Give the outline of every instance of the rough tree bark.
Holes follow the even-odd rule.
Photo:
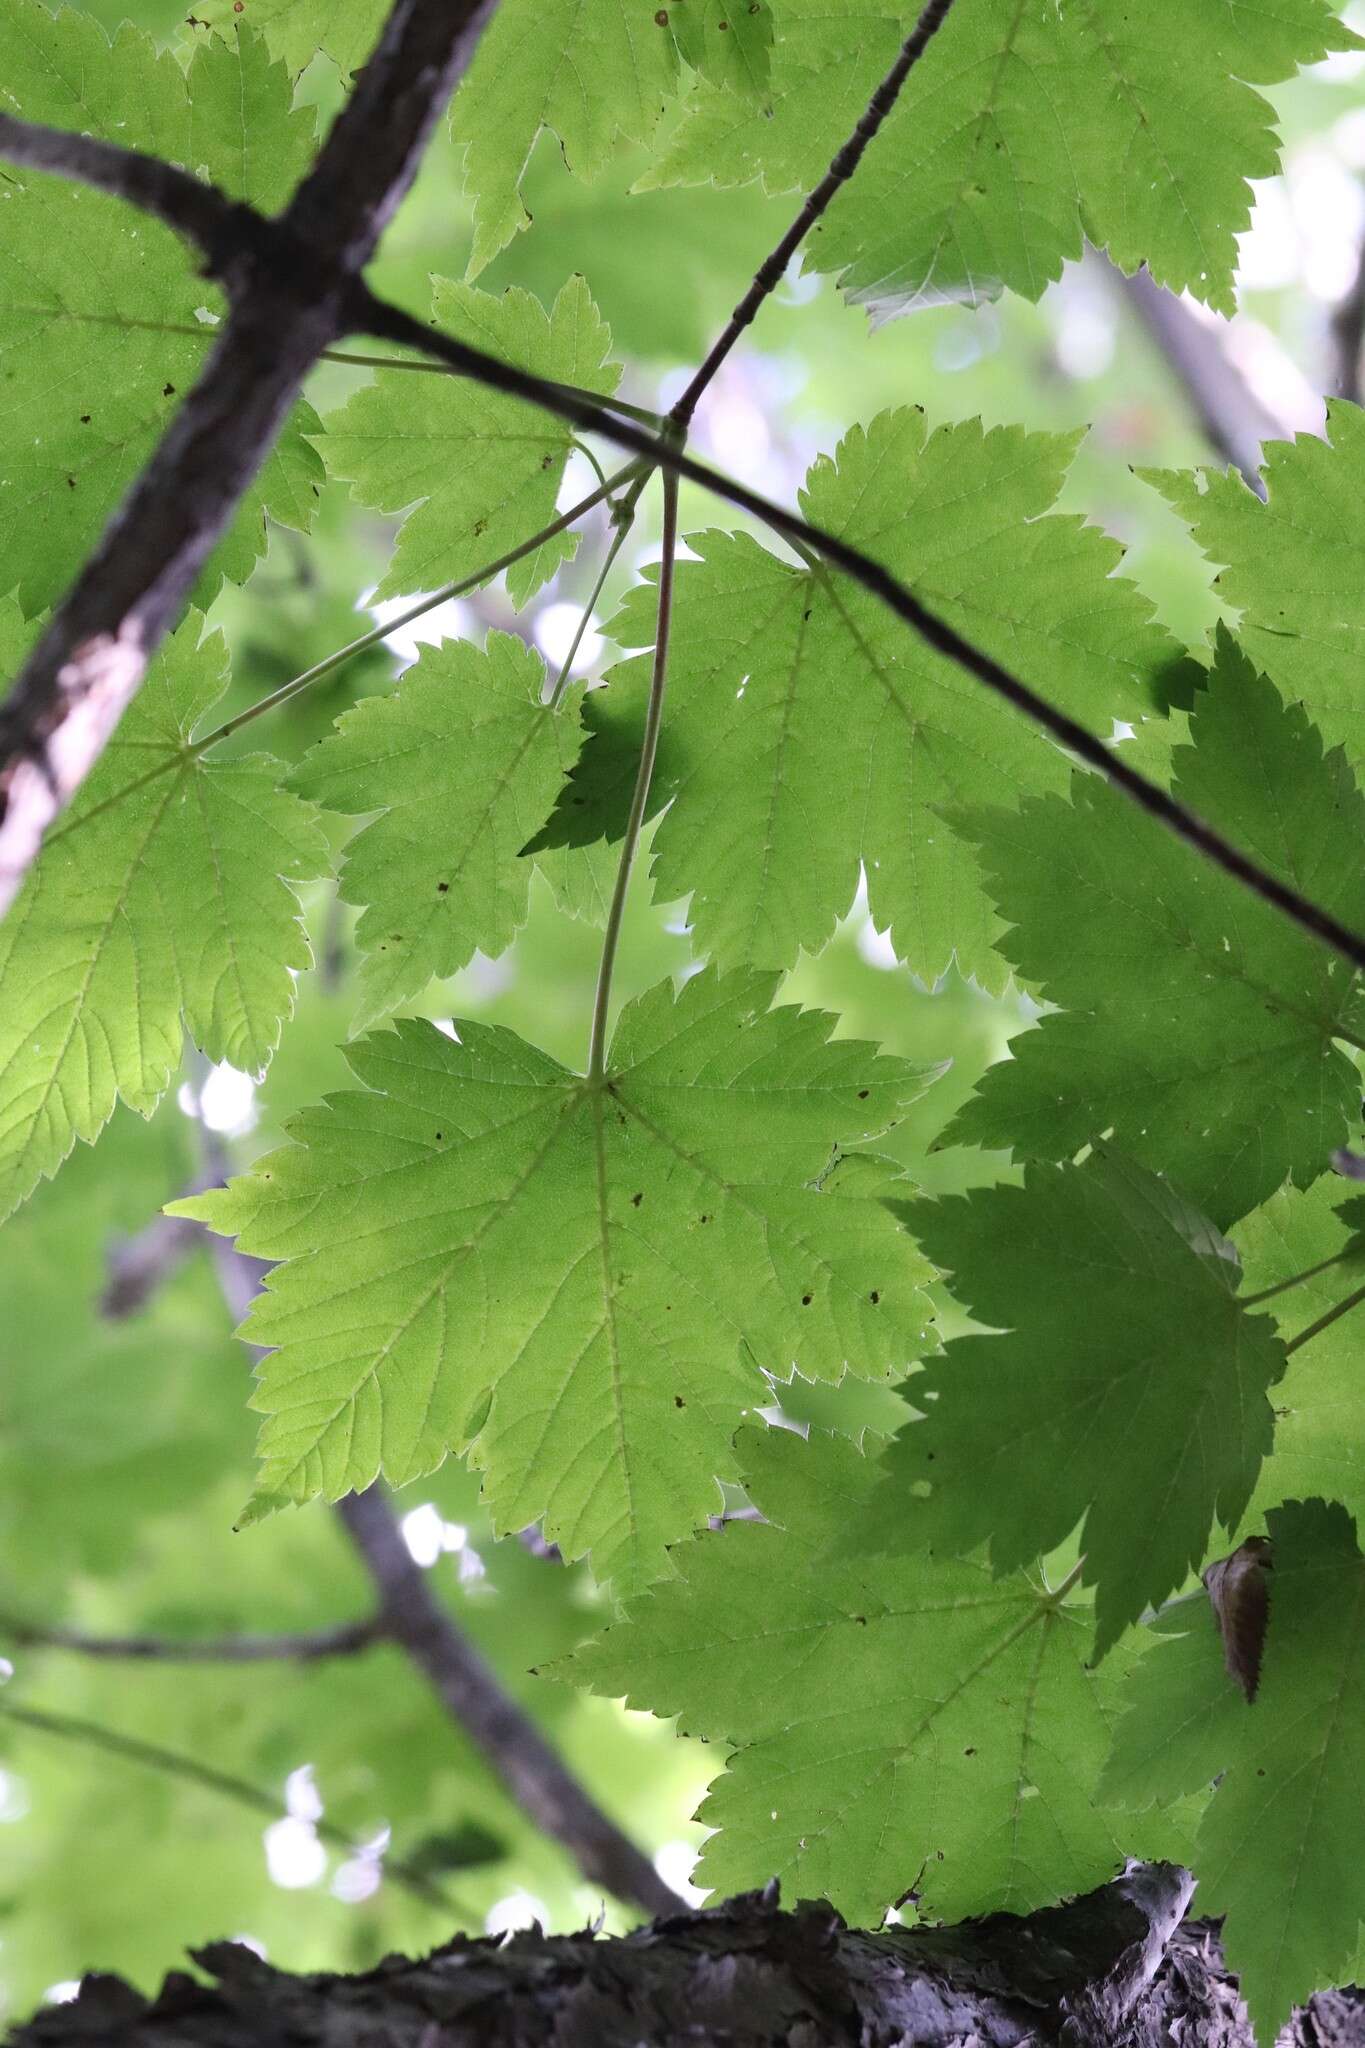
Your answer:
[[[422,1960],[393,1957],[359,1976],[291,1976],[230,1942],[215,1944],[194,1956],[210,1983],[174,1972],[154,1999],[146,1999],[115,1977],[89,1976],[74,2003],[46,2009],[9,2037],[16,2048],[326,2048],[640,2048],[995,2048],[1253,2048],[1252,2036],[1211,1927],[1182,1920],[1193,1887],[1187,1872],[1156,1864],[1132,1867],[1125,1877],[1074,1902],[1020,1918],[1003,1914],[945,1929],[852,1931],[824,1904],[779,1911],[775,1886],[704,1911],[675,1915],[617,1939],[523,1933],[505,1941],[458,1938]],[[1280,2048],[1356,2048],[1365,2037],[1365,1992],[1320,1993],[1285,2029]]]

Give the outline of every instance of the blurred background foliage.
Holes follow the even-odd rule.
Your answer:
[[[9,1224],[0,1243],[0,1645],[12,1670],[7,1697],[134,1737],[262,1788],[279,1809],[271,1820],[193,1777],[0,1720],[0,1997],[17,2012],[94,1966],[150,1981],[194,1942],[241,1934],[292,1967],[355,1967],[462,1927],[503,1927],[536,1914],[559,1928],[594,1917],[602,1898],[518,1812],[395,1648],[328,1663],[182,1666],[112,1662],[23,1645],[16,1624],[193,1636],[317,1628],[366,1614],[370,1589],[340,1525],[321,1505],[232,1533],[252,1478],[246,1361],[203,1250],[181,1263],[138,1313],[115,1322],[100,1310],[112,1254],[205,1169],[207,1145],[242,1165],[276,1140],[291,1111],[345,1080],[350,916],[321,888],[307,902],[318,966],[300,981],[298,1013],[265,1080],[192,1070],[149,1125],[125,1111]],[[811,459],[884,406],[916,402],[931,418],[1086,430],[1063,501],[1124,541],[1131,573],[1167,622],[1197,648],[1218,614],[1209,568],[1137,472],[1211,459],[1186,391],[1102,259],[1072,266],[1040,304],[932,310],[872,332],[826,281],[791,276],[718,380],[697,423],[700,455],[790,502]],[[716,1758],[648,1719],[534,1679],[530,1669],[592,1631],[605,1609],[587,1574],[490,1536],[474,1480],[453,1462],[397,1499],[409,1545],[452,1613],[593,1791],[678,1885],[685,1885],[700,1832],[689,1820]],[[534,223],[479,281],[551,297],[572,269],[584,273],[627,365],[624,395],[646,406],[667,406],[791,210],[752,191],[630,193],[639,165],[623,157],[591,188],[571,179],[545,137],[527,183]],[[1365,206],[1365,58],[1326,63],[1279,94],[1286,172],[1263,187],[1242,252],[1241,311],[1231,324],[1190,313],[1225,368],[1228,393],[1289,433],[1323,431],[1323,396],[1350,374],[1334,341],[1333,311],[1356,288]],[[839,1028],[948,1069],[888,1143],[914,1180],[937,1192],[1000,1176],[999,1159],[935,1148],[936,1133],[1031,1009],[1021,996],[995,1002],[953,975],[931,990],[909,976],[856,907],[833,944],[792,973],[787,995],[837,1012]],[[233,711],[366,630],[393,530],[331,488],[310,539],[277,531],[254,578],[214,607],[234,652]],[[492,1018],[576,1063],[584,1052],[599,936],[538,879],[529,921],[512,949],[431,990],[426,1013]],[[462,276],[471,238],[454,149],[441,135],[375,266],[384,290],[421,307],[429,273]],[[508,626],[560,660],[607,544],[601,517],[587,523],[578,555],[519,617],[498,586],[421,621],[424,640]],[[295,759],[355,697],[391,688],[418,641],[400,632],[249,733],[249,743]],[[639,868],[616,986],[622,999],[690,963],[685,904],[653,904]],[[894,1427],[901,1403],[892,1390],[774,1390],[786,1416],[857,1430]],[[602,674],[615,599],[658,548],[649,498],[582,643],[581,671]],[[172,44],[187,34],[179,0],[86,0],[108,27],[128,16]],[[447,1913],[393,1881],[385,1846],[447,1889]],[[319,59],[299,86],[325,118],[341,92],[336,72]],[[368,373],[328,364],[313,395],[325,410]],[[685,489],[684,531],[731,520]],[[583,494],[592,472],[575,457],[562,503]]]

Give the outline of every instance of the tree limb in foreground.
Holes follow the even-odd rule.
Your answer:
[[[288,2042],[292,2048],[492,2048],[696,2048],[702,2041],[734,2048],[868,2048],[872,2043],[937,2048],[1161,2048],[1254,2048],[1252,2036],[1210,1927],[1181,1922],[1193,1885],[1187,1873],[1164,1865],[1133,1865],[1125,1877],[1070,1904],[1020,1918],[1003,1914],[949,1928],[856,1932],[824,1904],[778,1911],[776,1886],[606,1941],[588,1932],[547,1938],[537,1928],[503,1941],[458,1938],[421,1961],[392,1957],[364,1975],[292,1977],[228,1941],[199,1950],[194,1959],[215,1980],[208,1985],[176,1971],[150,2001],[115,1977],[87,1977],[75,2002],[45,2009],[10,2036],[15,2048],[253,2048]],[[1281,2036],[1282,2048],[1314,2048],[1361,2039],[1365,1993],[1319,1993]]]
[[[374,52],[314,163],[277,222],[270,223],[206,185],[135,153],[7,119],[0,133],[0,152],[48,171],[93,182],[152,212],[198,243],[229,299],[229,316],[199,378],[32,652],[0,714],[0,915],[12,899],[39,850],[44,832],[94,765],[245,490],[274,444],[304,379],[321,354],[346,331],[348,295],[414,175],[429,132],[470,56],[495,0],[396,0]]]
[[[377,1626],[422,1672],[453,1721],[479,1751],[496,1777],[532,1822],[567,1850],[588,1880],[649,1914],[674,1912],[682,1903],[640,1850],[601,1809],[564,1764],[527,1711],[504,1690],[494,1671],[436,1598],[425,1573],[412,1558],[382,1486],[378,1484],[336,1502],[336,1510],[369,1573],[378,1598]],[[225,1299],[237,1322],[244,1318],[269,1266],[214,1238],[211,1248]],[[265,1354],[246,1346],[257,1359]]]

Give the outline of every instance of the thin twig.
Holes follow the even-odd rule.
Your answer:
[[[92,765],[142,675],[151,647],[166,629],[173,606],[148,595],[175,586],[177,602],[200,564],[166,543],[166,526],[180,517],[173,472],[187,451],[173,452],[174,426],[28,663],[0,720],[0,761],[8,762],[9,803],[0,832],[0,912],[37,852],[46,825]],[[333,323],[417,350],[615,443],[759,518],[791,542],[805,543],[870,591],[924,640],[1098,771],[1185,842],[1356,967],[1365,967],[1365,938],[1265,870],[1128,762],[925,606],[899,579],[860,549],[687,456],[670,442],[608,412],[597,399],[567,391],[451,335],[444,335],[380,300],[354,275],[340,307],[332,305],[332,285],[322,295]],[[301,327],[320,315],[317,276],[330,277],[329,265],[299,233],[300,225],[316,227],[318,174],[392,39],[395,22],[432,8],[437,0],[400,0],[380,51],[342,115],[316,170],[278,225],[237,206],[232,217],[251,226],[236,255],[250,281],[263,267],[271,284],[292,277],[286,308]],[[232,476],[209,478],[216,534],[281,423],[276,419],[263,439],[248,432],[249,457],[244,474],[233,450],[217,450]],[[89,609],[107,621],[120,575],[141,593],[134,610],[111,609],[131,632],[104,630],[82,646],[81,663],[67,665],[72,625]],[[72,729],[74,754],[64,766],[53,752],[51,727],[66,691],[76,693],[79,712],[57,722]],[[148,558],[136,533],[124,549],[134,508],[145,498],[157,532]],[[246,305],[280,318],[279,301],[246,291]],[[355,234],[341,237],[343,262],[357,246]],[[201,485],[202,448],[190,466]],[[16,805],[16,779],[23,784],[24,800]]]
[[[451,372],[445,365],[421,357],[365,354],[341,349],[323,350],[322,360],[343,365],[381,370],[397,370],[450,376]],[[665,416],[651,409],[628,402],[613,394],[600,396],[600,402],[608,410],[619,413],[657,431],[665,425]],[[563,392],[578,393],[582,387],[547,379]],[[178,331],[197,333],[202,330],[186,327]]]
[[[480,1751],[498,1779],[534,1823],[566,1848],[586,1877],[649,1915],[676,1912],[683,1904],[642,1853],[587,1794],[522,1707],[504,1691],[497,1676],[436,1599],[425,1574],[411,1556],[382,1487],[377,1485],[334,1504],[375,1585],[382,1627],[426,1677],[454,1721]],[[243,1321],[269,1269],[268,1264],[240,1252],[228,1240],[213,1238],[212,1251],[224,1296],[236,1321]],[[247,1348],[259,1362],[266,1354],[248,1343]]]
[[[1286,1355],[1292,1355],[1365,1301],[1365,1283],[1327,1311],[1284,1346]]]
[[[680,427],[689,425],[701,398],[739,338],[785,274],[789,262],[813,226],[817,224],[844,183],[852,176],[871,142],[893,108],[904,83],[949,14],[954,0],[928,0],[917,22],[848,139],[837,152],[821,182],[810,193],[785,234],[764,261],[730,320],[669,415]]]
[[[624,466],[585,497],[525,541],[477,571],[423,597],[397,616],[391,617],[252,704],[194,743],[192,751],[199,754],[226,739],[245,725],[285,704],[356,656],[405,627],[443,603],[465,596],[569,528],[621,485],[630,481],[642,466],[638,462]]]
[[[25,1706],[0,1695],[0,1715],[20,1726],[97,1749],[126,1761],[193,1784],[250,1808],[273,1821],[283,1817],[280,1800],[253,1783],[193,1758],[73,1715]],[[381,1866],[384,1873],[445,1916],[477,1925],[478,1916],[440,1885],[401,1858],[385,1854]],[[354,1838],[321,1817],[311,1823],[320,1839],[350,1857],[358,1852]]]
[[[45,839],[48,846],[58,844],[167,773],[183,769],[187,755],[197,756],[230,737],[246,725],[281,707],[358,655],[418,619],[442,603],[471,592],[569,526],[615,489],[648,467],[637,461],[615,472],[605,483],[532,537],[481,569],[420,599],[403,612],[384,621],[255,702],[185,748],[176,748],[98,803],[65,820]]]
[[[937,652],[948,658],[1101,774],[1176,835],[1356,968],[1365,968],[1365,937],[1264,869],[1176,799],[1132,768],[1123,756],[1045,698],[924,604],[905,583],[861,549],[690,457],[663,439],[656,441],[628,422],[611,419],[592,401],[569,399],[545,389],[537,378],[457,338],[428,327],[362,288],[358,288],[355,318],[376,335],[431,351],[494,388],[520,395],[629,451],[652,456],[658,467],[694,483],[763,522],[793,543],[804,543],[873,594]]]
[[[229,315],[192,390],[25,662],[0,715],[0,915],[18,891],[50,825],[95,763],[251,480],[273,447],[306,376],[322,352],[345,336],[348,295],[413,176],[428,136],[470,54],[494,0],[395,0],[377,46],[311,168],[278,220],[270,222],[207,185],[112,146],[7,119],[0,145],[11,157],[112,189],[193,237],[228,296]]]
[[[363,1653],[385,1639],[387,1630],[378,1616],[317,1631],[266,1635],[241,1634],[200,1640],[153,1635],[94,1636],[68,1628],[42,1625],[0,1612],[0,1634],[16,1644],[68,1652],[96,1659],[167,1663],[254,1663],[276,1661],[314,1662]]]
[[[658,589],[658,620],[650,690],[636,778],[605,927],[592,1016],[587,1071],[589,1081],[600,1082],[604,1073],[611,986],[631,873],[646,812],[660,732],[668,666],[675,562],[678,534],[678,480],[671,473],[664,478],[662,552]]]
[[[646,472],[638,477],[612,515],[612,536],[592,588],[584,604],[573,636],[547,700],[553,706],[559,702],[607,580],[633,527],[636,507],[648,479]]]

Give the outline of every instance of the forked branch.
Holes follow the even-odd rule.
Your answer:
[[[1365,969],[1365,937],[1269,872],[924,604],[902,581],[860,549],[724,476],[587,395],[568,391],[406,315],[369,292],[359,273],[381,227],[409,182],[425,135],[493,0],[398,0],[380,45],[318,160],[279,223],[233,208],[234,257],[221,267],[235,310],[202,378],[39,644],[0,715],[0,778],[8,802],[0,828],[0,915],[38,852],[43,832],[97,758],[199,567],[276,435],[304,372],[343,331],[359,331],[411,348],[493,388],[519,397],[705,488],[852,576],[924,640],[1105,777],[1177,836],[1355,967]],[[921,33],[926,41],[947,13],[946,0],[927,8],[899,63]]]
[[[4,913],[40,848],[44,833],[98,758],[247,487],[276,441],[304,378],[322,353],[347,331],[349,293],[412,177],[433,124],[467,60],[494,0],[396,0],[377,47],[309,173],[275,224],[181,173],[124,150],[5,119],[0,151],[28,165],[88,180],[147,209],[195,241],[228,294],[230,316],[193,389],[30,656],[0,714],[0,913]]]
[[[429,327],[382,301],[361,285],[356,293],[356,315],[374,335],[424,350],[490,386],[536,403],[584,431],[593,431],[630,452],[651,456],[659,467],[697,484],[768,525],[798,548],[811,549],[879,599],[935,651],[945,656],[1116,786],[1165,827],[1356,968],[1365,970],[1365,936],[1350,929],[1329,911],[1272,875],[1179,801],[1131,767],[1118,752],[1049,701],[921,601],[905,583],[861,549],[626,421],[611,418],[590,398],[569,395],[459,339]]]

